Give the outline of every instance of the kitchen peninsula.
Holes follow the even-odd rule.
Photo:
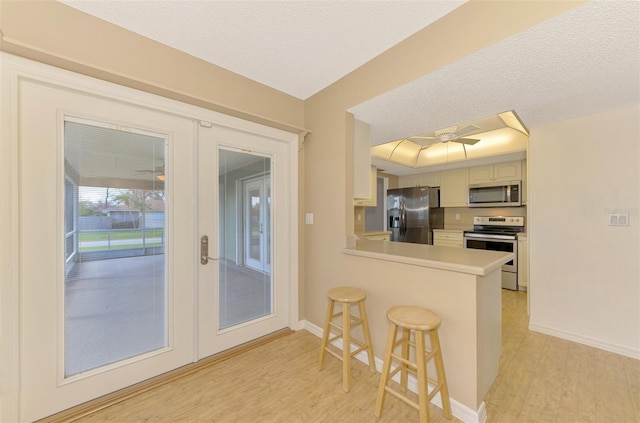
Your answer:
[[[483,421],[486,416],[483,400],[498,372],[498,364],[501,353],[501,265],[514,258],[512,253],[383,241],[358,240],[343,251],[349,260],[353,260],[360,272],[352,278],[353,285],[368,291],[367,306],[376,358],[381,358],[384,351],[388,327],[386,312],[391,306],[403,304],[419,305],[431,309],[440,315],[442,322],[439,332],[454,415],[464,421]]]

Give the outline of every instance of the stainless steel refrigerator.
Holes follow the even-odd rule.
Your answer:
[[[440,189],[431,187],[412,187],[387,190],[387,207],[388,229],[391,233],[391,241],[428,244],[433,245],[433,229],[444,229],[444,209],[440,207]]]

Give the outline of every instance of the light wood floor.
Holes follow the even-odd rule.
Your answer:
[[[78,421],[85,422],[261,422],[376,422],[373,412],[379,376],[370,374],[366,365],[357,361],[353,365],[352,391],[346,395],[341,388],[341,365],[329,355],[324,371],[316,370],[321,339],[305,331],[299,331],[181,379],[100,411]],[[526,293],[503,290],[503,351],[498,378],[486,398],[488,422],[603,422],[627,423],[640,422],[640,361],[526,330]],[[405,422],[418,421],[417,411],[389,395],[380,422]],[[440,409],[431,405],[432,422],[447,422]]]

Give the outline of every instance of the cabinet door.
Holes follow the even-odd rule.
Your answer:
[[[401,188],[414,187],[419,186],[418,181],[418,175],[404,175],[399,177],[399,187]]]
[[[520,180],[522,177],[522,169],[520,160],[515,162],[498,163],[494,165],[494,181],[501,181]]]
[[[469,168],[463,168],[444,171],[441,174],[441,207],[467,207],[468,205]]]
[[[377,168],[374,166],[370,166],[370,175],[369,179],[370,183],[369,190],[367,198],[356,198],[354,201],[354,205],[358,206],[373,207],[377,207]]]
[[[518,282],[519,286],[527,288],[528,284],[528,275],[529,271],[528,258],[528,239],[525,237],[523,237],[518,240]]]
[[[494,165],[486,165],[482,166],[471,167],[469,170],[469,184],[476,184],[483,183],[492,182],[494,178]]]
[[[434,233],[434,246],[447,246],[454,247],[463,248],[463,231],[438,231]]]
[[[418,175],[418,180],[419,186],[437,187],[441,186],[441,172],[428,172],[430,173],[425,173]]]

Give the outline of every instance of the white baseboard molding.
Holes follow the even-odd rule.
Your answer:
[[[485,403],[481,403],[479,409],[476,411],[450,397],[451,408],[453,416],[466,423],[484,423],[487,418]],[[305,320],[298,322],[298,330],[305,330],[322,339],[323,333],[323,329]],[[408,375],[408,379],[407,388],[417,394],[418,390],[417,379],[412,375]],[[355,355],[355,358],[368,365],[368,360],[366,350]],[[442,409],[442,405],[440,393],[437,393],[432,400],[432,403]],[[375,365],[378,372],[382,372],[383,360],[375,356]],[[331,344],[342,351],[342,340],[339,339]],[[399,373],[393,377],[393,380],[399,383]],[[355,350],[359,347],[355,344],[352,344],[352,350]],[[430,389],[433,389],[430,383]]]
[[[582,344],[632,358],[636,359],[640,359],[640,350],[634,350],[634,349],[593,338],[561,330],[548,326],[531,323],[529,325],[529,330]]]

